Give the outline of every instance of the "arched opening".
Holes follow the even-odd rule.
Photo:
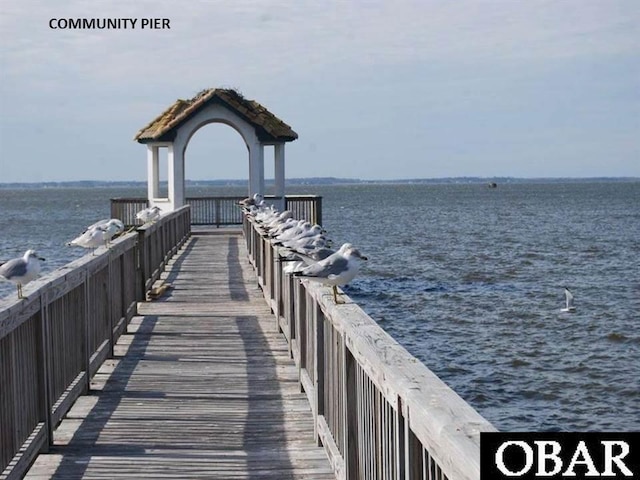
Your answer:
[[[231,180],[247,178],[246,167],[248,163],[248,181],[244,186],[244,191],[251,195],[255,193],[265,194],[265,166],[264,151],[266,146],[273,158],[274,184],[273,190],[276,202],[284,203],[284,144],[297,139],[298,135],[285,123],[255,101],[246,99],[236,91],[225,89],[205,89],[189,100],[178,100],[150,123],[140,130],[133,139],[147,145],[148,185],[148,201],[166,211],[184,206],[188,187],[191,196],[191,182],[187,185],[185,180]],[[162,146],[168,149],[167,168],[168,198],[159,198],[159,150]],[[234,146],[240,141],[227,130],[206,126],[217,123],[223,123],[235,129],[244,142],[249,162],[242,161]],[[191,139],[201,128],[206,128],[208,135],[198,135],[192,143]],[[211,159],[216,154],[223,159]],[[187,156],[187,147],[190,143],[190,148]],[[215,165],[214,171],[209,165]]]
[[[249,173],[249,159],[248,148],[243,138],[235,128],[222,122],[208,122],[199,127],[188,140],[184,155],[186,186],[186,196],[215,195],[241,195],[247,193]]]

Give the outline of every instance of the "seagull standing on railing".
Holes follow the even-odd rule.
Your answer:
[[[338,251],[326,258],[297,272],[293,272],[293,275],[305,278],[309,280],[332,286],[334,299],[335,303],[338,304],[337,291],[337,286],[346,284],[353,280],[359,271],[360,261],[368,259],[359,250],[349,243],[345,243]]]
[[[86,229],[89,230],[101,227],[105,230],[105,243],[108,247],[110,241],[117,235],[124,231],[125,227],[122,221],[118,219],[112,218],[113,219],[103,220],[95,223]]]
[[[254,193],[251,197],[248,197],[244,199],[239,202],[240,206],[245,208],[253,206],[259,207],[263,205],[264,205],[264,199],[262,195],[258,193]]]
[[[135,215],[137,219],[143,222],[143,224],[152,223],[156,221],[160,218],[161,212],[160,208],[156,206],[146,208],[140,211]]]
[[[40,256],[34,250],[30,249],[26,251],[23,257],[12,259],[4,263],[0,264],[0,277],[17,284],[18,298],[23,298],[22,286],[37,278],[41,268],[40,261],[46,260]]]
[[[78,246],[84,248],[90,248],[95,249],[102,245],[109,247],[110,240],[116,235],[124,231],[124,225],[119,219],[109,219],[107,220],[102,220],[91,225],[79,236],[67,243],[68,246]]]

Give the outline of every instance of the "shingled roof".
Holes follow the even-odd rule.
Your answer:
[[[210,88],[200,92],[190,100],[179,99],[165,111],[137,133],[133,139],[141,143],[147,143],[157,141],[172,141],[175,137],[177,128],[209,103],[221,103],[253,126],[260,141],[267,141],[289,142],[298,138],[297,133],[288,125],[274,115],[256,101],[247,99],[233,89]]]

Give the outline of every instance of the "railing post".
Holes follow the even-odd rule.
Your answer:
[[[315,343],[314,374],[314,384],[316,407],[316,415],[314,427],[314,431],[318,445],[322,445],[318,432],[318,421],[319,417],[324,415],[325,410],[324,405],[324,383],[325,378],[324,351],[324,316],[318,304],[314,302],[314,339]]]
[[[345,459],[346,479],[351,480],[360,478],[359,465],[358,437],[358,392],[356,386],[357,381],[356,376],[356,363],[349,349],[345,338],[343,343],[344,355],[344,385],[345,399],[343,412],[344,418],[345,446],[344,450],[345,454]]]
[[[50,342],[48,306],[40,295],[41,309],[41,313],[40,317],[41,321],[40,343],[38,346],[38,358],[37,362],[41,367],[38,380],[40,387],[39,389],[41,393],[40,402],[41,415],[45,424],[46,441],[41,450],[42,453],[48,453],[50,445],[53,443],[53,427],[51,417],[51,402],[50,381],[51,375],[50,360]]]
[[[322,197],[317,197],[314,199],[314,203],[316,207],[315,210],[315,223],[322,225]]]
[[[138,282],[140,286],[140,294],[138,300],[144,300],[146,293],[146,283],[147,261],[147,247],[144,235],[144,230],[138,230],[138,243],[137,241],[138,249],[139,275]]]
[[[302,376],[302,370],[308,368],[307,363],[307,350],[308,334],[307,325],[309,320],[306,316],[307,307],[306,306],[306,294],[301,282],[299,279],[294,279],[294,303],[295,312],[294,317],[296,324],[296,329],[298,333],[298,351],[299,355],[298,370],[298,378],[300,385],[300,390],[303,391]]]
[[[119,280],[121,285],[120,293],[121,295],[121,318],[124,318],[124,324],[121,333],[121,335],[128,332],[128,324],[129,323],[128,314],[129,305],[127,303],[127,283],[125,280],[125,251],[119,256],[120,270],[120,276]]]
[[[107,283],[107,290],[106,294],[107,302],[107,310],[109,329],[109,358],[114,358],[114,327],[112,297],[113,297],[112,290],[112,254],[109,250],[108,255],[107,276],[108,274]]]
[[[90,348],[91,326],[90,316],[91,308],[91,298],[89,288],[89,276],[85,268],[84,277],[84,307],[85,311],[84,320],[85,336],[83,352],[84,354],[85,371],[86,391],[90,392],[90,364],[91,352]]]
[[[406,464],[408,447],[406,428],[408,427],[403,410],[405,407],[402,399],[398,396],[398,404],[395,418],[397,427],[396,434],[396,446],[397,478],[400,480],[405,480],[407,476],[408,468]]]

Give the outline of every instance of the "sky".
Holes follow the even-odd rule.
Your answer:
[[[468,176],[559,177],[640,176],[640,1],[634,0],[415,0],[374,1],[194,0],[185,3],[165,0],[66,0],[0,0],[0,182],[146,179],[146,148],[132,140],[136,132],[179,98],[189,99],[206,87],[235,88],[246,97],[259,102],[297,131],[299,139],[286,145],[286,177],[333,177],[387,180]],[[248,178],[248,153],[240,136],[227,125],[210,124],[197,131],[186,150],[186,177],[191,180]],[[136,29],[90,30],[51,29],[50,20],[80,18],[138,18]],[[140,29],[143,18],[169,18],[170,29]],[[265,150],[265,177],[273,177],[273,148]]]

